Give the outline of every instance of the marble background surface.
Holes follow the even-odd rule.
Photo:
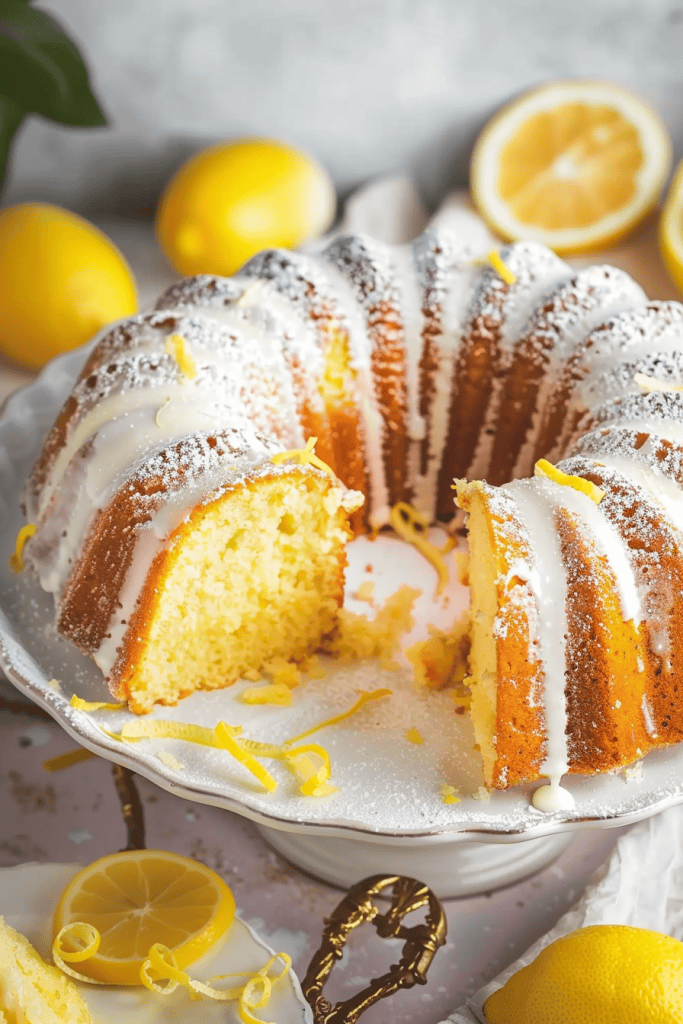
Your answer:
[[[107,130],[66,129],[33,119],[21,131],[5,201],[42,197],[92,214],[150,213],[163,183],[188,153],[203,143],[248,133],[284,137],[313,151],[329,167],[342,193],[366,178],[400,168],[413,172],[427,201],[434,205],[448,188],[464,182],[472,142],[485,119],[507,98],[545,79],[566,76],[605,77],[638,90],[658,108],[673,132],[678,158],[683,154],[683,0],[409,0],[134,0],[41,0],[41,6],[63,21],[88,57],[96,89],[111,122]]]

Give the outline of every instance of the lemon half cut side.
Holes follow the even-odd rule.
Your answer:
[[[218,875],[200,862],[161,850],[142,850],[119,853],[101,858],[76,874],[62,894],[53,919],[54,936],[66,925],[77,922],[90,924],[100,932],[101,940],[97,953],[78,965],[79,971],[98,981],[121,985],[139,985],[141,967],[154,943],[161,943],[172,950],[180,969],[187,967],[216,944],[233,922],[235,911],[235,903],[231,891]]]
[[[549,83],[526,93],[505,106],[483,129],[472,154],[470,179],[474,204],[491,227],[506,240],[533,239],[563,254],[594,251],[615,242],[635,227],[657,203],[671,167],[672,152],[669,134],[657,114],[639,97],[616,85],[600,81],[572,80]]]

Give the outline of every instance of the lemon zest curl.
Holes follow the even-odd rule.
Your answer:
[[[37,527],[35,523],[26,523],[18,532],[15,544],[15,550],[10,557],[9,562],[10,569],[14,572],[18,573],[22,571],[24,567],[23,560],[23,550],[25,545],[29,538],[35,534]]]

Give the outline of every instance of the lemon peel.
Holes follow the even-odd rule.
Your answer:
[[[661,381],[654,377],[641,373],[636,373],[633,378],[635,383],[639,386],[644,393],[659,392],[683,392],[683,385],[677,385],[669,382]]]
[[[339,791],[328,783],[331,773],[331,764],[329,752],[319,744],[294,746],[317,731],[345,720],[357,712],[368,703],[392,694],[390,689],[383,688],[373,691],[364,691],[348,710],[319,723],[279,745],[241,737],[242,728],[220,721],[214,729],[189,723],[160,720],[126,722],[119,734],[103,729],[104,733],[118,742],[136,742],[146,739],[175,739],[224,750],[240,763],[271,793],[277,788],[277,781],[256,758],[274,759],[282,763],[299,779],[301,795],[319,798]]]
[[[331,762],[329,752],[319,744],[310,744],[292,749],[282,746],[242,738],[239,745],[255,757],[277,760],[285,765],[302,784],[300,788],[301,795],[317,797],[329,795],[339,790],[327,784],[331,771]],[[319,765],[314,763],[309,754],[319,758]]]
[[[418,729],[412,726],[405,734],[405,739],[412,743],[416,745],[421,745],[424,741],[422,736]]]
[[[253,705],[262,705],[269,704],[279,706],[290,706],[292,703],[292,693],[290,688],[284,683],[273,683],[263,686],[247,689],[240,694],[238,700],[243,703]]]
[[[212,984],[199,981],[178,968],[173,951],[159,942],[150,948],[149,953],[140,970],[140,980],[147,989],[161,996],[171,996],[180,985],[187,989],[191,998],[198,999],[205,997],[217,1002],[239,1001],[238,1011],[242,1020],[259,1024],[266,1024],[262,1020],[251,1015],[251,1010],[268,1006],[273,986],[284,977],[291,966],[291,958],[285,953],[277,953],[269,959],[263,967],[256,971],[247,971],[216,976],[210,982],[246,977],[246,982],[230,988],[217,988]],[[272,976],[268,973],[279,959],[282,964],[281,970]]]
[[[86,748],[77,748],[47,760],[43,763],[42,767],[46,770],[52,772],[58,771],[71,766],[82,761],[90,759],[98,755]]]
[[[327,787],[324,793],[320,792],[321,788],[325,787],[331,773],[330,757],[328,751],[319,744],[309,744],[284,752],[284,761],[301,781],[300,792],[305,796],[319,796],[338,791],[333,787]],[[319,759],[318,767],[310,756]]]
[[[35,523],[28,523],[21,527],[17,535],[15,545],[15,550],[10,557],[9,562],[9,566],[12,571],[18,573],[22,571],[24,567],[23,560],[23,553],[24,547],[29,538],[35,534],[37,527]]]
[[[534,475],[547,478],[558,484],[569,486],[587,496],[598,505],[605,495],[605,491],[593,483],[580,477],[564,473],[545,459],[541,459],[534,465]]]
[[[393,691],[387,688],[383,688],[372,691],[366,691],[361,694],[356,702],[348,710],[321,722],[313,726],[299,734],[285,741],[284,746],[289,747],[293,744],[297,743],[318,731],[329,726],[336,724],[349,718],[367,704],[378,699],[392,695]]]
[[[225,723],[219,722],[215,730],[219,745],[229,753],[251,773],[264,787],[267,791],[272,792],[277,788],[277,782],[269,772],[242,746],[235,740],[233,731]]]
[[[190,723],[160,720],[127,722],[122,728],[120,734],[108,733],[112,738],[133,742],[143,739],[175,739],[212,747],[221,747],[216,735],[216,730]],[[225,723],[221,723],[234,735],[238,735],[242,731],[240,726],[229,726]]]
[[[182,335],[176,334],[171,334],[166,338],[164,346],[165,352],[173,358],[179,368],[181,375],[189,380],[194,379],[198,373],[195,360],[186,339]]]
[[[173,951],[161,942],[151,946],[139,972],[141,984],[155,994],[168,998],[180,986],[186,988],[191,999],[208,998],[217,1002],[239,1001],[238,1011],[242,1020],[249,1023],[266,1024],[251,1014],[251,1009],[260,1009],[268,1005],[274,985],[283,978],[291,967],[291,958],[285,953],[275,953],[260,969],[215,976],[210,982],[246,977],[245,982],[230,988],[217,988],[212,984],[199,981],[180,969]],[[90,985],[105,986],[109,983],[94,979],[72,968],[69,964],[85,962],[97,953],[101,942],[101,935],[97,928],[84,922],[73,922],[60,930],[53,942],[52,953],[54,963],[63,973],[78,981]],[[270,971],[278,961],[282,962],[279,971],[271,976]],[[66,948],[65,943],[77,948]]]
[[[302,465],[310,464],[330,475],[335,476],[334,472],[329,465],[328,465],[316,455],[314,449],[319,438],[311,436],[308,440],[304,449],[290,450],[278,453],[272,456],[271,461],[276,465],[280,465],[287,461],[297,462]]]
[[[390,512],[390,521],[396,533],[403,539],[415,547],[431,562],[438,574],[439,580],[436,593],[440,595],[446,586],[449,578],[448,569],[444,560],[443,552],[427,539],[426,532],[430,522],[429,517],[419,512],[406,502],[399,502],[393,506]]]
[[[442,783],[440,793],[441,791],[442,802],[447,805],[455,804],[460,802],[460,798],[457,794],[456,788],[451,785],[446,783]]]
[[[490,264],[508,286],[516,283],[517,277],[506,264],[497,250],[493,250],[487,254],[487,259]]]
[[[87,701],[73,694],[70,700],[70,706],[76,709],[85,711],[106,710],[121,710],[126,706],[125,703],[114,703],[98,701]]]
[[[54,964],[64,973],[77,981],[97,985],[104,985],[108,983],[93,979],[73,969],[69,964],[74,963],[81,963],[95,955],[99,949],[101,941],[101,936],[97,928],[84,922],[73,922],[62,928],[55,937],[52,946],[52,956]],[[76,949],[67,949],[63,944],[68,941]]]

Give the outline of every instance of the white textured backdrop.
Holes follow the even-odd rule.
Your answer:
[[[5,200],[46,198],[90,212],[149,212],[164,181],[184,156],[199,144],[246,133],[284,137],[313,151],[329,167],[342,191],[364,178],[405,166],[414,171],[427,201],[434,204],[447,186],[463,182],[473,138],[486,117],[512,94],[546,79],[565,75],[604,77],[637,89],[658,108],[673,131],[678,157],[683,153],[683,0],[340,0],[44,0],[41,5],[63,21],[87,55],[98,94],[110,118],[110,129],[80,130],[54,127],[35,118],[21,130]]]

